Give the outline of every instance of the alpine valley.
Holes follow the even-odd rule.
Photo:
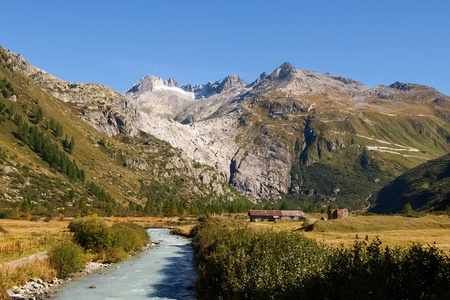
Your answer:
[[[306,208],[346,207],[350,209],[366,209],[370,206],[369,198],[384,186],[409,169],[450,152],[450,97],[424,85],[396,82],[388,86],[368,87],[355,80],[334,75],[296,69],[287,61],[270,74],[262,73],[254,82],[248,83],[236,75],[230,75],[221,80],[200,85],[180,85],[172,78],[165,81],[160,77],[146,76],[122,94],[106,86],[89,83],[72,83],[59,79],[27,62],[22,56],[0,48],[0,78],[5,92],[0,97],[2,117],[0,128],[0,199],[2,208],[14,209],[27,204],[48,212],[63,207],[69,210],[104,210],[114,214],[121,206],[134,213],[141,212],[165,215],[202,212],[244,211],[253,205],[272,207],[284,202],[286,206]],[[62,153],[83,173],[84,178],[71,176],[63,167],[52,165],[23,132],[24,123],[40,132],[60,148]],[[425,208],[433,211],[434,205]],[[55,124],[63,128],[61,133]]]

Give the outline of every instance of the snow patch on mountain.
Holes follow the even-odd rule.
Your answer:
[[[175,92],[180,93],[193,99],[195,99],[195,94],[191,92],[187,92],[182,89],[177,87],[161,86],[157,86],[153,87],[153,90],[158,91],[156,90],[161,90]]]

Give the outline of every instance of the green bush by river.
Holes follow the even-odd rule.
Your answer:
[[[150,237],[147,231],[142,227],[138,225],[130,223],[117,223],[110,227],[103,219],[92,217],[74,218],[69,225],[70,232],[74,232],[73,241],[68,240],[55,244],[49,252],[50,261],[53,268],[57,270],[58,276],[65,277],[84,268],[86,258],[84,252],[93,254],[95,259],[104,262],[116,262],[125,258],[130,254],[140,250],[150,242]]]
[[[209,220],[193,229],[195,256],[199,271],[199,277],[196,287],[200,299],[450,299],[450,258],[434,246],[422,246],[417,244],[411,247],[397,248],[383,247],[379,240],[356,240],[352,248],[334,248],[322,245],[296,232],[257,231],[248,227],[231,228],[213,220]]]

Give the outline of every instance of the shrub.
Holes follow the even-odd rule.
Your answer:
[[[450,258],[434,246],[422,246],[417,244],[410,247],[398,248],[382,247],[381,241],[356,240],[352,248],[333,248],[324,246],[295,232],[256,231],[249,228],[233,229],[209,220],[195,227],[190,234],[195,234],[193,241],[196,261],[198,265],[199,275],[196,285],[199,299],[298,299],[300,294],[303,299],[450,299]]]
[[[52,247],[48,254],[51,266],[56,269],[59,277],[66,277],[71,274],[79,271],[83,269],[85,265],[85,258],[84,253],[82,247],[70,241],[62,241],[52,246]]]
[[[117,262],[122,260],[126,258],[128,255],[124,250],[124,249],[118,246],[113,246],[106,251],[105,257],[103,260],[103,262]]]
[[[128,223],[117,223],[112,226],[112,245],[122,248],[126,253],[130,253],[142,249],[150,240],[148,233],[144,228],[136,224]]]
[[[75,218],[69,223],[69,227],[70,231],[74,233],[74,241],[86,249],[86,250],[96,252],[107,249],[112,246],[112,235],[110,227],[106,223],[105,221],[96,217],[85,217],[81,218]]]

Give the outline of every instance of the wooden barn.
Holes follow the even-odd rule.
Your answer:
[[[250,210],[248,214],[250,217],[250,222],[265,221],[274,221],[274,222],[282,220],[282,221],[287,220],[300,220],[304,219],[304,214],[302,211],[294,210]]]

